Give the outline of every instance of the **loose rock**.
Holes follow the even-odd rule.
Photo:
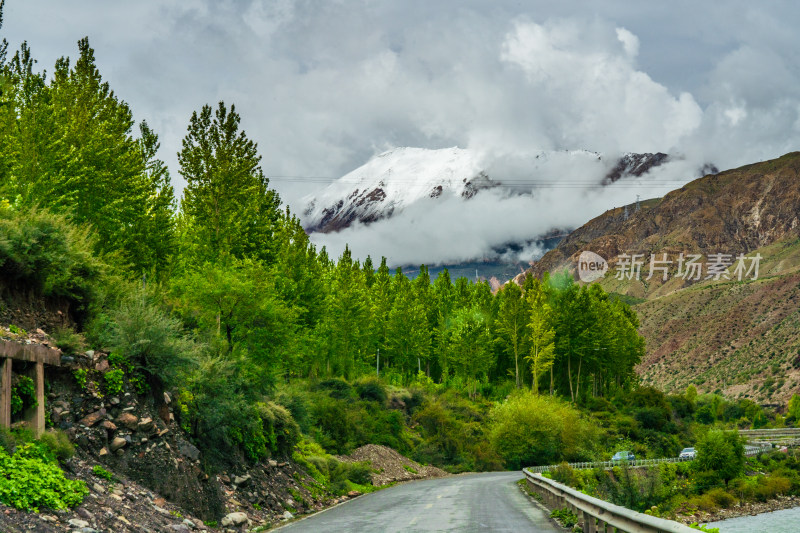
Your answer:
[[[247,515],[243,512],[233,512],[225,516],[221,521],[221,525],[224,527],[235,526],[239,526],[245,524],[249,522]]]
[[[124,447],[127,443],[126,439],[125,439],[121,437],[117,437],[115,438],[114,438],[110,445],[110,450],[113,452],[117,452],[115,451],[119,450]]]

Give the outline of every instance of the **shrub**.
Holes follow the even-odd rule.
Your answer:
[[[330,478],[330,489],[337,494],[347,493],[350,489],[348,482],[360,485],[371,485],[371,469],[368,463],[364,462],[349,463],[339,461],[332,457],[328,457],[328,470]]]
[[[42,296],[64,297],[74,303],[73,308],[80,314],[86,310],[85,306],[93,294],[93,288],[100,277],[104,266],[92,251],[92,240],[86,227],[78,227],[69,222],[65,216],[52,214],[43,210],[18,211],[10,207],[0,205],[0,277],[6,284],[26,286]]]
[[[263,426],[263,430],[268,442],[270,451],[274,454],[285,456],[290,454],[300,439],[300,431],[299,427],[292,417],[288,410],[283,407],[272,402],[258,403],[258,410]]]
[[[39,440],[48,448],[55,458],[61,461],[65,461],[75,455],[75,447],[70,441],[67,435],[63,431],[57,430],[49,430],[41,436]]]
[[[26,511],[37,511],[41,508],[61,510],[79,505],[88,491],[83,481],[66,479],[61,469],[54,463],[48,460],[44,453],[34,444],[30,443],[19,446],[13,456],[0,449],[0,500],[7,505]]]
[[[110,482],[114,480],[115,476],[110,472],[105,469],[99,465],[95,465],[92,469],[93,474],[96,476],[106,480]]]
[[[175,382],[179,371],[190,368],[200,347],[189,337],[184,334],[182,322],[168,315],[157,303],[150,300],[148,296],[140,290],[128,296],[113,313],[108,336],[104,343],[110,345],[116,353],[130,361],[135,369],[139,369],[167,384]]]
[[[568,509],[564,508],[565,509],[559,509],[553,510],[550,514],[551,518],[559,520],[564,527],[569,529],[573,527],[577,523],[578,519],[577,515],[576,515]]]
[[[725,490],[721,488],[714,488],[707,493],[706,496],[710,497],[717,506],[724,508],[728,508],[732,506],[736,503],[736,498]]]
[[[713,497],[708,494],[703,494],[701,495],[692,497],[688,500],[687,504],[690,508],[694,508],[699,509],[706,512],[712,512],[716,510],[718,506]]]
[[[553,480],[567,485],[574,488],[581,489],[580,480],[574,469],[566,462],[562,462],[551,471],[551,476]]]
[[[69,355],[77,353],[81,351],[85,348],[85,342],[83,336],[72,329],[73,328],[63,327],[55,329],[53,336],[57,347],[63,351],[64,353]]]
[[[755,495],[758,500],[765,501],[774,498],[778,495],[787,493],[791,487],[791,481],[785,477],[777,476],[771,476],[759,479],[759,483],[755,490]]]
[[[20,375],[16,377],[16,382],[12,388],[11,406],[12,414],[17,414],[29,408],[37,406],[38,403],[36,398],[35,387],[33,379],[27,376]]]
[[[114,370],[109,370],[105,373],[104,378],[106,385],[106,390],[108,394],[115,395],[119,394],[123,391],[124,381],[123,383],[124,373],[123,369],[112,369]]]
[[[359,380],[356,384],[356,391],[358,395],[362,400],[373,401],[381,405],[385,405],[387,401],[387,392],[385,387],[377,377],[367,377]]]
[[[332,398],[339,399],[347,399],[352,397],[352,386],[343,379],[341,378],[332,378],[330,379],[324,380],[317,384],[315,388],[317,390],[323,390],[328,391],[328,393]]]
[[[77,383],[82,390],[86,390],[86,387],[88,371],[86,369],[80,368],[81,369],[76,369],[73,373]]]
[[[108,359],[109,365],[113,368],[118,368],[129,372],[133,371],[133,366],[131,362],[122,354],[113,352],[108,355]]]
[[[4,450],[8,454],[12,454],[16,446],[16,440],[14,435],[10,429],[5,427],[0,427],[0,449]]]
[[[490,440],[499,454],[505,461],[507,467],[517,469],[524,466],[550,464],[561,460],[574,461],[590,459],[596,448],[599,437],[599,429],[582,417],[577,409],[563,401],[553,397],[537,395],[529,392],[524,392],[513,396],[492,411],[489,435]]]

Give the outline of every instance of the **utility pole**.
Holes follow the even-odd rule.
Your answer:
[[[636,211],[639,211],[640,209],[640,195],[637,194],[636,199]]]
[[[623,220],[628,220],[629,216],[628,207],[627,203],[624,207]]]
[[[376,375],[379,379],[379,367],[380,351],[378,347],[377,351],[376,366]]]

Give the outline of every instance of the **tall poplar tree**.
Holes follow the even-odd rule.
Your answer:
[[[271,262],[275,253],[274,235],[280,215],[278,194],[271,189],[260,165],[261,160],[256,143],[248,138],[244,130],[240,130],[241,118],[232,104],[229,109],[221,100],[214,112],[208,105],[193,113],[178,156],[181,174],[187,182],[181,207],[186,223],[186,235],[193,252],[199,262],[230,256],[238,258],[251,257]]]

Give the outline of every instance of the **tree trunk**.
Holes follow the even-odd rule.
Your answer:
[[[573,389],[571,370],[571,354],[568,354],[568,379],[571,397],[573,403],[575,403],[575,395]]]

